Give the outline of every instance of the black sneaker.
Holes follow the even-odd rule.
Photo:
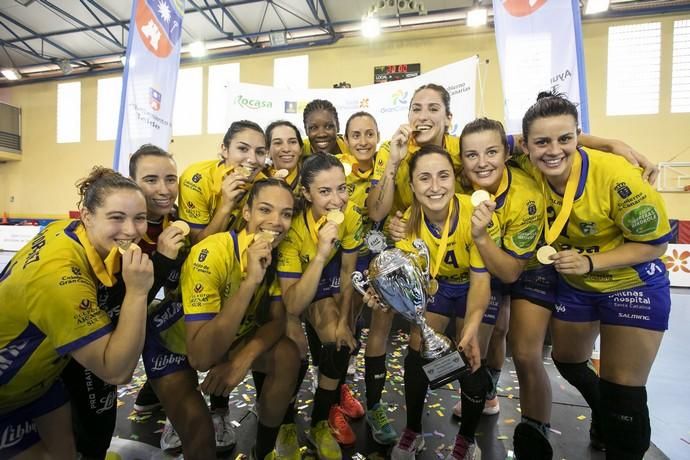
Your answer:
[[[141,388],[134,403],[133,407],[135,411],[140,412],[145,412],[154,410],[160,407],[161,404],[151,385],[148,380],[147,380]]]
[[[553,450],[547,437],[538,429],[534,426],[525,422],[521,422],[515,427],[513,440],[515,460],[552,460],[553,456]]]

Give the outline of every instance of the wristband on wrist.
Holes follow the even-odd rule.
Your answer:
[[[593,272],[594,270],[593,262],[591,256],[587,255],[584,255],[584,257],[586,257],[588,261],[589,267],[588,271],[586,273],[588,274]]]

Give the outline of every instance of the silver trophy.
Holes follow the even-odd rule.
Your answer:
[[[424,315],[427,303],[433,299],[428,290],[430,259],[428,248],[421,239],[416,239],[413,244],[423,262],[420,267],[419,259],[397,248],[384,250],[371,261],[366,279],[362,272],[355,271],[352,275],[353,286],[363,295],[369,285],[375,292],[381,301],[400,314],[407,320],[420,328],[423,340],[422,357],[433,361],[424,367],[432,388],[436,388],[460,377],[465,370],[461,356],[455,349],[451,340],[445,336],[436,332],[427,325]]]

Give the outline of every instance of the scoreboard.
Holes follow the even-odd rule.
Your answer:
[[[415,77],[421,75],[421,67],[419,63],[412,64],[401,64],[395,65],[375,66],[374,71],[374,82],[375,84],[404,79]]]

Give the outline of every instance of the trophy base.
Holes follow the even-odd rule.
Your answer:
[[[424,371],[429,381],[429,385],[431,389],[436,389],[458,379],[465,374],[471,371],[469,367],[465,365],[460,353],[456,350],[441,357],[423,366]]]

